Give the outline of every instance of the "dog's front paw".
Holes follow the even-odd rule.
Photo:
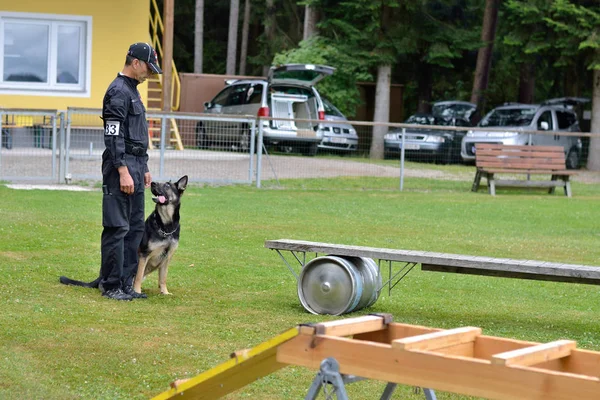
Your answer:
[[[171,295],[173,294],[168,291],[167,290],[163,291],[161,289],[161,295]]]

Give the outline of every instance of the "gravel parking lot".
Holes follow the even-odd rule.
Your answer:
[[[332,158],[280,155],[263,156],[260,180],[349,176],[364,177],[400,177],[399,165],[380,165],[344,157]],[[181,151],[167,150],[164,157],[164,178],[175,178],[187,174],[192,182],[249,182],[250,157],[246,154],[218,151],[187,150]],[[51,149],[16,148],[11,150],[2,149],[0,156],[0,180],[8,180],[15,183],[28,182],[58,183],[58,156],[54,166],[55,180],[51,179],[53,170]],[[101,150],[70,152],[68,167],[74,182],[78,180],[96,181],[100,179]],[[405,177],[416,177],[471,181],[473,177],[473,169],[441,168],[432,169],[430,164],[423,164],[423,168],[417,168],[413,162],[405,171]],[[588,183],[600,183],[600,173],[581,170],[573,180]],[[160,163],[160,151],[151,149],[149,166],[155,179],[159,179]],[[256,156],[252,167],[256,170]]]

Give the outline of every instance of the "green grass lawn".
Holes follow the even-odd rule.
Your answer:
[[[169,272],[168,286],[173,296],[159,296],[156,273],[148,277],[143,288],[150,295],[146,301],[118,302],[102,298],[97,290],[63,286],[57,281],[60,275],[92,281],[99,271],[101,220],[101,192],[33,191],[12,190],[0,185],[0,301],[4,307],[0,317],[0,398],[49,399],[124,399],[147,398],[166,390],[172,380],[194,376],[228,359],[230,352],[254,346],[298,324],[340,318],[307,314],[297,299],[295,280],[276,253],[263,248],[264,240],[285,238],[378,247],[418,250],[595,265],[600,265],[600,186],[574,183],[572,199],[539,191],[512,190],[500,191],[498,196],[470,192],[470,182],[407,179],[407,191],[347,189],[353,186],[353,178],[330,180],[282,181],[283,188],[259,190],[243,186],[215,187],[189,186],[182,203],[182,238]],[[388,295],[386,290],[373,307],[350,314],[356,316],[374,312],[392,313],[395,321],[444,328],[479,325],[485,334],[543,342],[566,338],[578,341],[578,347],[600,351],[600,330],[596,319],[600,312],[600,289],[595,286],[425,272],[415,269]],[[290,366],[231,395],[228,399],[303,399],[316,372]],[[364,381],[347,386],[352,399],[375,399],[382,394],[384,382]],[[393,398],[423,399],[409,387],[400,387]],[[437,392],[438,399],[462,399],[467,397]],[[394,187],[395,179],[381,179],[381,187]],[[147,214],[153,205],[147,196]]]

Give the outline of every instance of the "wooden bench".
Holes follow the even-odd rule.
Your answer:
[[[576,170],[571,172],[566,169],[564,149],[560,146],[524,146],[476,143],[476,174],[472,187],[472,191],[477,192],[479,188],[481,179],[485,177],[488,183],[488,192],[494,196],[496,187],[506,187],[549,188],[548,193],[553,194],[556,187],[563,187],[566,196],[571,197],[570,176],[577,174]],[[496,179],[495,174],[527,174],[527,180],[507,179]],[[549,181],[539,180],[530,180],[529,175],[544,174],[552,176]]]

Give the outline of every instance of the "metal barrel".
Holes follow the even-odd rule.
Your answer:
[[[372,305],[377,301],[382,285],[382,281],[378,266],[373,259],[362,257],[345,257],[330,255],[316,258],[307,263],[302,270],[298,280],[298,296],[303,307],[312,314],[320,314],[339,315],[352,312]]]

